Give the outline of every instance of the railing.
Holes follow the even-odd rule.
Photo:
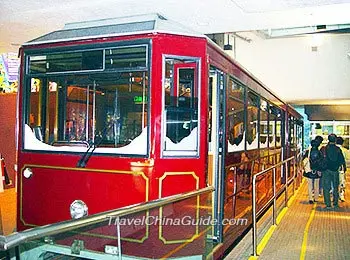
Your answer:
[[[282,192],[285,192],[285,197],[284,202],[286,208],[288,201],[288,196],[287,189],[290,183],[293,182],[293,195],[295,188],[295,179],[297,176],[297,167],[298,157],[301,155],[297,155],[289,158],[268,168],[261,171],[253,176],[252,185],[252,219],[253,229],[252,236],[253,252],[253,256],[257,256],[257,219],[266,209],[272,205],[273,212],[272,217],[273,221],[273,225],[276,225],[276,201],[279,196]],[[271,170],[273,177],[272,181],[273,195],[257,212],[257,202],[256,204],[257,193],[256,186],[258,177],[265,175],[270,172]],[[281,172],[283,172],[283,169],[287,169],[289,162],[293,162],[293,176],[289,179],[287,174],[289,171],[289,169],[284,171],[285,173],[285,182],[283,186],[277,194],[276,191],[276,171],[277,167],[281,167]]]
[[[0,236],[0,251],[7,251],[14,248],[15,250],[16,257],[19,256],[19,245],[42,238],[49,238],[56,235],[62,235],[62,233],[79,233],[75,231],[78,229],[85,231],[84,228],[97,224],[100,228],[102,223],[109,222],[109,226],[111,224],[111,220],[118,220],[122,217],[129,215],[135,216],[136,213],[147,211],[147,215],[151,209],[161,208],[174,203],[181,203],[183,200],[196,198],[196,201],[193,205],[197,208],[196,211],[199,211],[200,204],[200,195],[204,195],[210,192],[210,193],[215,189],[212,187],[208,187],[194,191],[171,196],[162,198],[149,202],[141,203],[89,216],[79,219],[66,221],[62,222],[34,228],[6,236]],[[113,224],[115,224],[117,229],[117,239],[118,249],[114,257],[118,255],[120,260],[122,255],[121,244],[120,225],[119,221],[114,221]],[[207,200],[206,196],[203,201]],[[81,232],[82,235],[87,233]]]
[[[242,166],[245,171],[250,171],[250,175],[254,175],[254,172],[259,172],[259,170],[258,171],[254,170],[258,167],[258,169],[264,170],[268,165],[275,164],[276,160],[279,160],[275,157],[282,155],[275,153],[277,154],[267,155],[262,157],[258,157],[242,162],[232,164],[227,166],[226,168],[226,172],[231,171],[233,174],[233,181],[234,185],[233,188],[233,192],[229,195],[225,197],[225,202],[230,200],[231,198],[235,198],[242,190],[243,189],[248,188],[251,184],[251,179],[249,182],[245,187],[241,186],[239,189],[238,186],[237,169]],[[235,215],[236,208],[235,210],[235,199],[232,200],[233,205],[232,207]]]

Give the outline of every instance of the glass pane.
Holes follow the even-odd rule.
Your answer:
[[[45,101],[38,95],[42,92],[30,92],[30,110],[26,128],[25,149],[64,151],[85,151],[88,144],[93,143],[96,147],[95,152],[138,154],[147,154],[147,118],[148,104],[147,100],[148,92],[147,84],[148,80],[147,73],[143,72],[116,73],[106,73],[83,75],[65,75],[43,79],[31,79],[37,86],[47,88],[47,100]],[[46,121],[46,130],[41,131],[44,136],[44,142],[40,142],[33,134],[31,127],[41,124],[36,118],[41,118],[42,123]],[[46,103],[44,111],[38,109],[39,100]],[[49,82],[44,86],[42,82]]]
[[[289,139],[291,147],[294,147],[295,145],[295,126],[294,117],[290,116],[289,117]]]
[[[48,83],[47,94],[46,113],[47,111],[46,131],[44,134],[46,143],[50,143],[57,139],[57,129],[58,117],[57,113],[58,103],[57,104],[58,96],[58,83],[54,81],[49,81]]]
[[[249,106],[248,105],[247,114],[247,133],[246,137],[247,141],[247,149],[257,149],[258,147],[258,133],[257,129],[258,121],[258,116],[259,110],[257,107]]]
[[[38,56],[29,56],[29,73],[36,73],[59,72],[73,71],[94,70],[99,70],[103,69],[103,50],[95,50],[91,51],[81,51],[61,53],[56,53]]]
[[[184,155],[183,151],[187,151],[189,155],[196,155],[198,150],[198,95],[197,62],[190,60],[170,59],[166,59],[165,64],[164,94],[165,106],[164,110],[165,128],[164,153],[166,155],[175,155],[179,154]]]
[[[105,60],[105,65],[106,69],[118,69],[143,68],[147,67],[147,46],[133,46],[131,47],[124,47],[120,48],[106,49]]]
[[[276,131],[276,124],[277,116],[273,114],[269,114],[269,147],[275,147],[275,139],[277,134]]]
[[[231,78],[229,79],[228,88],[228,95],[233,98],[235,98],[239,100],[244,101],[244,86],[241,85],[236,82]]]
[[[260,111],[260,148],[267,148],[268,146],[268,136],[269,132],[268,117],[268,112],[264,111]]]
[[[245,139],[244,136],[244,103],[237,101],[233,99],[229,98],[227,104],[228,108],[228,152],[238,151],[240,150],[244,150]]]
[[[258,108],[259,106],[259,96],[258,96],[255,94],[251,92],[248,92],[248,105],[250,106],[254,106]]]
[[[41,237],[35,240],[28,238],[19,245],[18,254],[21,259],[133,259],[186,259],[207,259],[214,248],[213,239],[208,239],[213,236],[213,229],[217,222],[212,215],[212,193],[208,192],[169,204],[162,207],[155,208],[132,214],[115,217],[112,212],[121,213],[123,209],[107,213],[100,213],[98,217],[91,220],[90,216],[85,217],[84,223],[79,225],[79,228],[69,228],[69,230],[57,234],[50,232],[50,236]],[[246,220],[242,224],[234,219],[228,219],[221,222],[225,227],[235,226],[246,229]],[[42,227],[38,227],[35,237],[43,231]],[[71,220],[72,226],[77,222],[82,219]],[[62,228],[61,223],[55,223],[56,227]],[[67,230],[67,225],[63,230]]]
[[[281,144],[282,140],[281,138],[282,128],[282,122],[280,118],[277,118],[276,125],[276,147],[281,147],[282,143]]]
[[[29,107],[29,111],[27,116],[28,124],[32,127],[40,127],[41,125],[41,99],[43,84],[43,79],[37,78],[32,78],[30,82],[31,85],[30,90]]]

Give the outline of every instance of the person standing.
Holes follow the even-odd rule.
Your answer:
[[[317,142],[317,146],[320,151],[324,146],[323,142],[324,138],[322,136],[318,135],[317,135],[314,140]],[[319,182],[319,196],[322,196],[323,193],[322,176]]]
[[[323,174],[322,178],[323,182],[323,191],[324,201],[326,205],[325,209],[331,209],[330,190],[333,185],[333,204],[334,208],[338,208],[339,193],[338,188],[339,190],[339,168],[342,164],[346,172],[346,165],[344,157],[342,152],[340,148],[336,144],[336,135],[331,133],[328,137],[328,143],[323,150],[325,162],[325,166],[326,170],[321,174]]]
[[[345,174],[346,174],[343,168],[343,166],[341,166],[339,170],[339,185],[340,187],[339,192],[339,196],[340,200],[344,202],[345,200],[345,189],[346,179]],[[337,146],[341,149],[342,152],[346,163],[347,159],[347,152],[345,148],[343,147],[344,139],[341,137],[337,137],[336,142]]]
[[[319,149],[318,148],[319,144],[316,140],[312,140],[310,144],[311,144],[311,146],[310,150],[306,151],[305,155],[303,156],[309,158],[311,170],[315,172],[321,173],[320,163],[323,159],[323,155]],[[314,174],[315,178],[307,178],[308,184],[308,193],[309,203],[312,204],[318,200],[319,194],[319,184],[321,175],[319,174]]]

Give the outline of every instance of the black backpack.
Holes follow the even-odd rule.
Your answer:
[[[334,144],[328,144],[325,149],[325,156],[327,164],[327,169],[334,171],[337,171],[341,165],[341,160],[340,155],[341,151],[339,147],[338,147]]]

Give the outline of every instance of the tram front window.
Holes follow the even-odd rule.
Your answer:
[[[32,77],[30,81],[29,98],[26,120],[24,145],[25,149],[38,150],[65,151],[83,151],[91,144],[98,146],[95,152],[133,154],[147,154],[147,115],[148,77],[147,72],[115,72],[113,73],[94,73],[78,75],[59,75],[43,77]],[[40,126],[43,139],[41,143],[30,130]]]

